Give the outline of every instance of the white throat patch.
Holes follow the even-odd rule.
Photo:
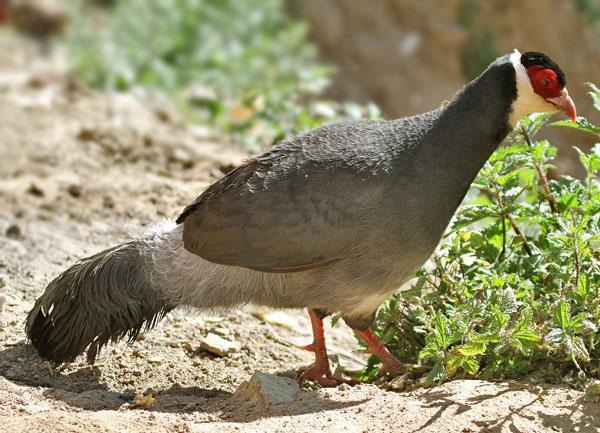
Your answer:
[[[542,97],[535,93],[532,86],[526,69],[521,62],[521,54],[516,48],[510,58],[511,62],[516,72],[517,96],[516,100],[512,103],[512,110],[509,119],[509,123],[514,127],[520,119],[529,114],[539,112],[548,112],[559,111],[559,108],[543,99]]]

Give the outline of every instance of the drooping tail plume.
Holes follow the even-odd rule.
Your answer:
[[[43,294],[36,302],[26,320],[27,335],[42,357],[58,362],[71,362],[88,348],[87,356],[88,362],[93,363],[101,348],[111,340],[117,340],[127,336],[130,342],[134,340],[142,328],[152,327],[167,313],[176,306],[159,290],[152,285],[152,249],[158,245],[138,240],[113,247],[77,262],[50,283]]]

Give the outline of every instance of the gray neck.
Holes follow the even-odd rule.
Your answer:
[[[411,187],[410,195],[420,197],[419,205],[414,207],[417,217],[426,222],[431,232],[431,238],[437,241],[464,197],[470,185],[485,162],[510,131],[509,116],[512,104],[516,98],[516,78],[513,66],[504,58],[500,58],[456,95],[452,102],[437,111],[426,114],[423,120],[429,123],[428,131],[415,149],[413,162],[407,171],[407,163],[401,165],[403,173],[398,173],[399,177],[416,176],[421,180],[417,185],[413,182],[402,183]]]
[[[421,156],[426,163],[424,168],[430,171],[430,182],[453,186],[451,188],[437,189],[451,195],[447,199],[453,198],[454,210],[460,203],[468,188],[483,165],[510,131],[509,116],[512,104],[516,98],[516,79],[513,66],[508,62],[495,62],[476,79],[467,85],[454,99],[449,105],[441,109],[421,149]]]

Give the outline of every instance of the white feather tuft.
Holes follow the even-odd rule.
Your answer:
[[[524,116],[538,112],[550,112],[559,111],[559,108],[547,101],[539,95],[535,93],[532,86],[526,69],[521,62],[521,54],[516,48],[510,58],[511,62],[516,72],[517,98],[513,103],[512,107],[512,111],[509,117],[510,124],[514,127]]]

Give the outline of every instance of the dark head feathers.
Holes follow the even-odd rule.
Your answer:
[[[536,65],[551,69],[557,74],[560,85],[564,88],[567,84],[565,75],[557,64],[553,61],[546,55],[540,52],[529,51],[521,55],[521,62],[525,68]]]

